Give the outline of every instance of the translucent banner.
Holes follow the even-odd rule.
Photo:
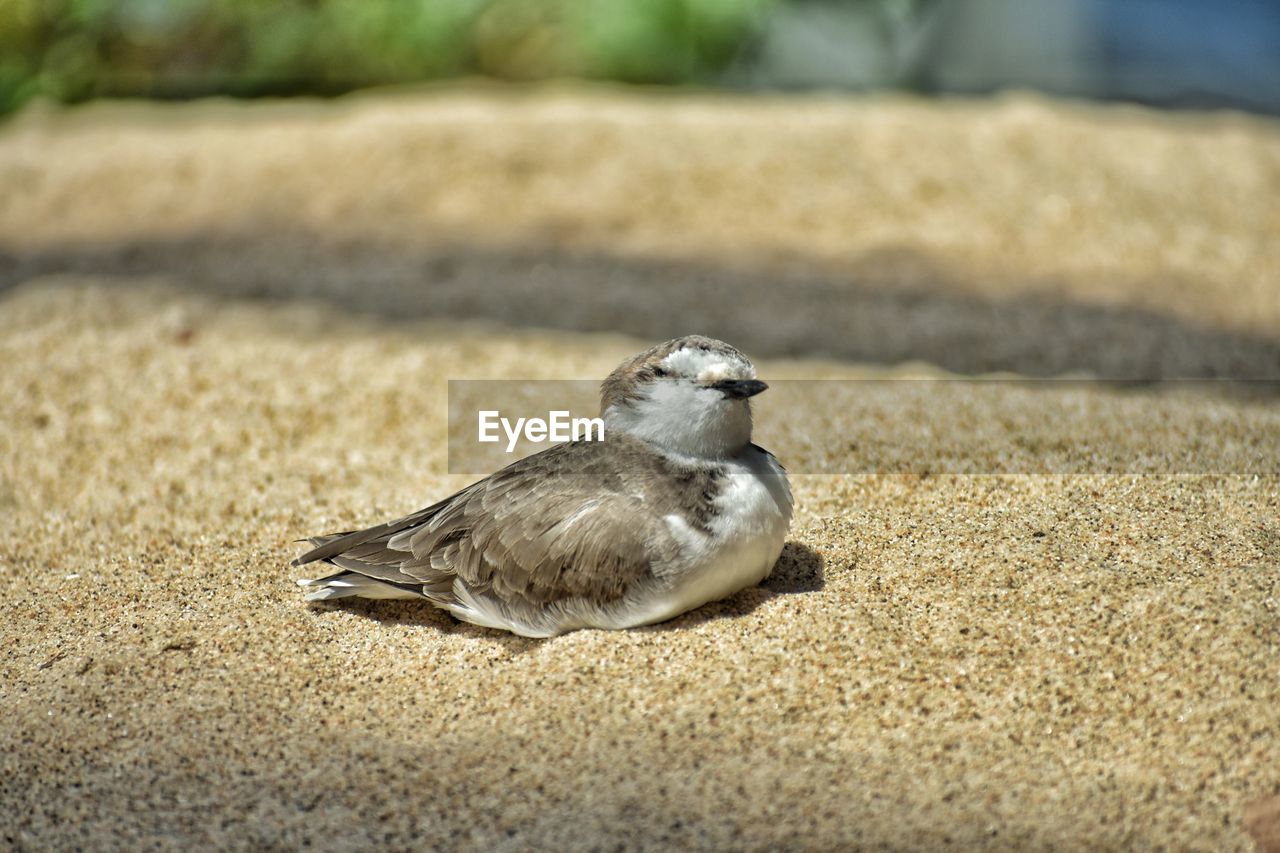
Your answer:
[[[1052,475],[1097,474],[1280,474],[1280,382],[1171,381],[1148,386],[1093,380],[955,379],[861,379],[853,380],[777,380],[752,401],[755,443],[771,451],[794,474],[1029,474]],[[599,410],[599,382],[580,380],[450,380],[448,472],[481,476],[558,443],[608,438]]]

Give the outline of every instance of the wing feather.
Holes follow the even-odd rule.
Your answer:
[[[507,605],[533,605],[580,597],[609,601],[624,597],[631,585],[653,576],[654,564],[673,558],[679,548],[662,517],[672,510],[644,488],[655,472],[634,464],[626,468],[632,479],[620,471],[618,452],[607,455],[601,442],[561,445],[520,461],[434,505],[392,522],[317,542],[317,547],[295,561],[295,565],[321,560],[369,577],[401,583],[421,584],[425,595],[443,605],[454,603],[454,581],[462,581],[471,595],[490,596]],[[634,452],[628,461],[647,460],[652,454]]]

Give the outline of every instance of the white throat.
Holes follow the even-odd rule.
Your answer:
[[[605,431],[618,430],[649,442],[673,454],[700,459],[717,460],[734,456],[751,442],[752,420],[749,402],[744,399],[728,399],[718,392],[694,387],[684,383],[659,381],[653,384],[644,397],[612,405],[604,412]]]

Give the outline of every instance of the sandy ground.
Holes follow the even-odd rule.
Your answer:
[[[845,389],[819,417],[760,420],[793,472],[825,470],[845,456],[858,475],[797,475],[798,514],[782,561],[766,584],[653,629],[529,641],[461,624],[406,602],[307,608],[292,584],[296,537],[400,515],[467,482],[445,471],[446,378],[598,377],[647,342],[694,330],[726,337],[756,357],[766,378],[1022,375],[1156,379],[1280,378],[1280,126],[1239,116],[1176,116],[1016,99],[939,105],[889,100],[656,99],[595,90],[517,98],[493,93],[376,96],[331,104],[114,106],[19,116],[0,137],[0,637],[0,839],[14,847],[468,847],[1115,848],[1248,849],[1245,809],[1280,789],[1280,417],[1274,385],[1259,383],[991,384],[966,402],[897,408]]]

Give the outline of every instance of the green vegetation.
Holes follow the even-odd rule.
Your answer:
[[[36,95],[71,102],[102,96],[187,97],[219,93],[241,96],[305,93],[333,94],[359,87],[475,74],[519,80],[567,75],[645,83],[679,83],[703,79],[725,67],[758,27],[773,0],[416,0],[0,0],[0,113],[9,112]]]

